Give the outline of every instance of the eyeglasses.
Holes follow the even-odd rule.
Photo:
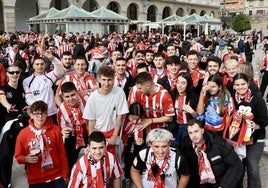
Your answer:
[[[43,116],[47,115],[47,112],[32,112],[32,115],[37,116]]]
[[[20,71],[8,71],[8,73],[12,75],[16,74],[20,74]]]

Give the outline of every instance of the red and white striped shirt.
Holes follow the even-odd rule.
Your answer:
[[[97,83],[94,77],[87,72],[85,72],[84,76],[80,77],[74,72],[71,73],[66,75],[62,78],[62,79],[58,88],[57,89],[57,93],[61,94],[61,87],[63,83],[68,82],[73,82],[76,87],[78,92],[83,90],[87,90],[98,87],[97,86]],[[84,98],[87,99],[87,98],[88,97]]]
[[[11,48],[9,52],[9,57],[8,58],[9,62],[8,63],[9,65],[13,65],[15,60],[15,58],[17,51],[12,48]]]
[[[205,71],[201,70],[199,68],[195,70],[196,71],[191,72],[192,76],[193,85],[195,88],[198,84],[199,80],[204,78],[205,75]]]
[[[130,73],[132,76],[133,77],[137,76],[136,75],[136,70],[137,64],[134,59],[130,59],[127,63],[127,69]]]
[[[176,100],[174,105],[175,111],[177,118],[177,123],[182,124],[187,124],[187,121],[189,117],[187,112],[183,110],[183,105],[187,104],[186,103],[186,95],[178,95],[178,98]]]
[[[158,73],[156,69],[151,68],[150,73],[152,77],[154,83],[158,83],[157,82],[159,79],[164,77],[167,73],[166,69],[165,68],[162,72]]]
[[[79,97],[80,100],[79,105],[78,103],[76,107],[71,107],[65,102],[62,103],[58,109],[57,115],[58,123],[58,124],[60,127],[62,129],[66,127],[71,127],[74,131],[75,129],[74,125],[79,125],[82,127],[84,135],[82,136],[86,136],[87,134],[86,125],[87,127],[87,121],[84,119],[82,117],[86,102],[83,97]]]
[[[140,92],[136,92],[136,98],[135,96],[136,101],[134,102],[137,102],[141,104],[144,108],[146,118],[158,118],[164,116],[173,116],[175,115],[174,111],[173,102],[171,97],[167,90],[158,84],[156,84],[156,88],[157,86],[158,88],[157,92],[154,95],[150,96],[145,95]],[[152,129],[159,127],[160,128],[165,126],[165,124],[163,123],[159,123],[157,124],[151,124],[150,127]]]
[[[62,44],[62,46],[61,44],[58,50],[58,54],[61,59],[62,57],[63,52],[68,51],[70,51],[73,55],[73,47],[72,49],[71,45],[66,44]]]
[[[97,188],[101,187],[97,185],[97,180],[96,182],[97,174],[97,170],[100,168],[104,169],[103,170],[104,182],[105,188],[108,188],[110,179],[116,179],[120,177],[121,176],[123,172],[120,165],[114,155],[106,151],[102,160],[104,161],[98,161],[96,164],[94,161],[90,160],[90,153],[87,154],[82,157],[77,161],[72,170],[69,183],[68,188]]]
[[[129,105],[133,104],[136,100],[136,96],[139,95],[135,93],[139,92],[141,92],[137,90],[137,86],[135,84],[131,89],[129,93],[128,100],[128,105]]]

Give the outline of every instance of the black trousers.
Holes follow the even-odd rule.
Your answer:
[[[76,148],[76,137],[74,136],[72,136],[68,138],[65,138],[65,144],[64,142],[65,148],[65,149],[68,161],[69,169],[69,177],[71,172],[73,166],[76,162],[78,158],[79,153],[82,148],[83,147],[81,147],[77,149]],[[84,138],[85,144],[87,143],[87,138]]]

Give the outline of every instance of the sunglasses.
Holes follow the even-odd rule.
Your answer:
[[[20,74],[20,71],[8,71],[8,73],[12,75],[16,74]]]

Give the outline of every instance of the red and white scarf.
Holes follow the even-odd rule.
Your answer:
[[[242,98],[242,97],[237,91],[235,94],[235,100],[236,100],[238,104],[243,101],[248,102],[250,102],[252,98],[251,90],[249,88],[248,90],[244,96],[244,98]]]
[[[69,107],[67,103],[65,102],[64,101],[64,106],[67,112],[70,119],[70,121],[73,127],[71,128],[74,130],[74,134],[76,137],[76,149],[80,148],[85,146],[84,139],[83,137],[85,133],[83,130],[84,130],[84,126],[86,126],[86,122],[83,118],[82,115],[83,115],[80,109],[81,104],[83,106],[85,105],[83,104],[82,104],[84,100],[81,99],[80,104],[75,107]]]
[[[109,179],[111,178],[110,175],[110,163],[109,158],[107,153],[105,152],[104,156],[103,157],[100,161],[96,162],[94,161],[90,155],[89,155],[88,159],[89,163],[91,166],[88,170],[87,174],[88,182],[91,182],[91,184],[90,188],[104,188],[108,186]]]
[[[165,178],[164,180],[165,171],[168,169],[170,161],[169,151],[168,151],[166,156],[160,168],[156,162],[156,159],[153,153],[152,154],[152,159],[150,163],[151,168],[150,169],[148,172],[148,177],[146,178],[150,181],[154,181],[154,188],[165,188]]]
[[[36,129],[31,125],[29,125],[30,130],[35,134],[35,137],[36,139],[39,143],[41,154],[41,158],[42,160],[41,165],[41,169],[43,170],[50,169],[54,167],[52,158],[50,154],[50,152],[51,148],[49,147],[50,143],[50,141],[46,134],[47,129],[42,129],[38,130]]]
[[[212,170],[212,168],[209,161],[207,157],[206,150],[206,145],[204,144],[200,147],[195,146],[195,144],[193,144],[193,147],[197,155],[198,159],[199,168],[200,184],[211,183],[211,184],[215,184],[216,182],[215,176]]]
[[[168,78],[171,88],[172,89],[176,88],[177,81],[178,75],[174,77],[171,77],[169,71],[167,74]]]

